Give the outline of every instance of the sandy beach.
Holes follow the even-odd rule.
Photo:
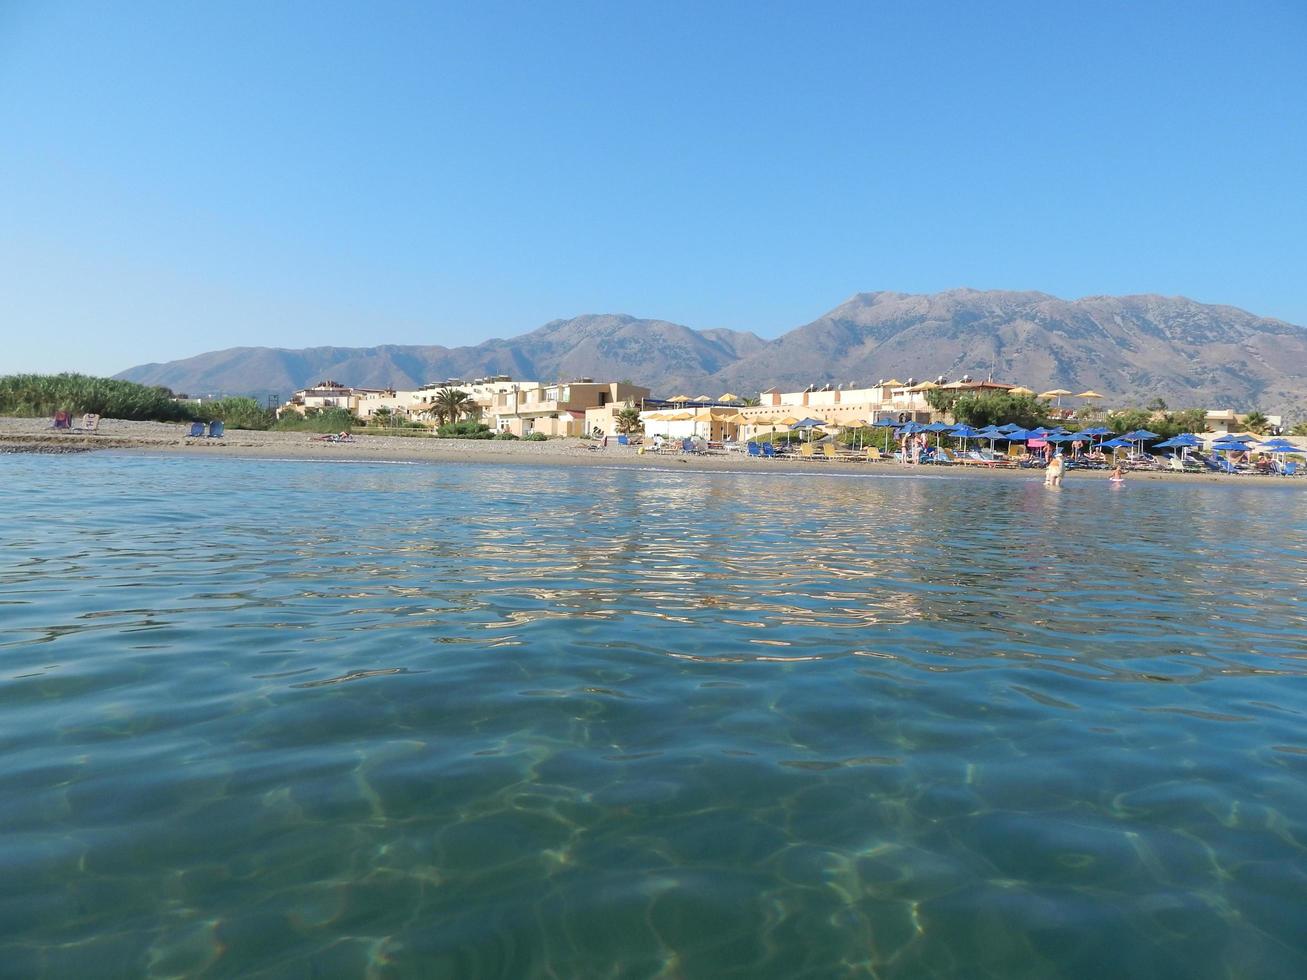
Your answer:
[[[825,472],[899,476],[912,475],[1029,480],[1039,475],[1028,470],[987,468],[975,466],[933,466],[905,467],[895,463],[791,458],[755,459],[736,452],[705,455],[639,453],[636,448],[614,445],[594,449],[595,443],[574,439],[555,439],[543,442],[441,439],[423,436],[355,435],[352,443],[338,444],[322,441],[305,432],[229,430],[221,439],[188,438],[183,424],[104,419],[96,434],[53,431],[47,419],[0,418],[0,452],[65,453],[104,450],[181,455],[320,460],[519,464],[563,466],[634,466],[660,469],[735,472]],[[1160,481],[1221,484],[1307,487],[1307,479],[1268,476],[1134,471],[1129,476],[1130,482]],[[1071,470],[1065,478],[1070,481],[1107,479],[1106,471]]]

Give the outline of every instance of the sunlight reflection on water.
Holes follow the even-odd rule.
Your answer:
[[[0,613],[0,961],[17,975],[205,975],[374,973],[381,976],[1111,976],[1303,976],[1307,771],[1307,495],[1299,489],[1075,483],[1051,493],[1036,481],[742,475],[508,466],[325,467],[291,462],[93,457],[5,458]],[[72,501],[49,486],[89,487]]]

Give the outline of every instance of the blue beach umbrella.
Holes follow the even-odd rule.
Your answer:
[[[823,426],[827,424],[824,420],[808,417],[801,420],[791,426],[791,430],[807,430],[808,434],[808,440],[811,441],[814,428]]]
[[[882,418],[872,422],[871,426],[875,428],[881,428],[885,430],[885,451],[889,452],[889,444],[891,435],[891,431],[897,424],[894,420],[887,418]]]
[[[978,435],[977,430],[968,425],[962,424],[952,428],[948,434],[961,440],[964,446],[967,440],[977,438]]]
[[[1021,426],[1015,423],[1007,423],[999,427],[1000,430],[1006,433],[1010,433],[1016,431],[1023,431]]]

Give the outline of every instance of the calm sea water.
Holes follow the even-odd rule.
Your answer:
[[[1307,496],[1303,490],[1072,482],[1058,492],[1033,481],[670,473],[621,470],[93,457],[0,459],[0,976],[843,977],[1303,977],[1307,972]]]

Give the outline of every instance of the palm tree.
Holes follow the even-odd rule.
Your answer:
[[[640,412],[631,402],[627,402],[624,407],[614,414],[614,420],[618,434],[629,434],[635,432],[641,428]]]
[[[433,400],[432,407],[439,422],[457,422],[462,415],[470,413],[474,406],[473,400],[466,392],[448,387],[438,390]]]
[[[1253,411],[1243,418],[1243,427],[1249,432],[1260,435],[1265,431],[1269,423],[1268,419],[1264,414],[1259,411]]]
[[[741,399],[741,407],[760,407],[761,402],[759,397],[753,396],[755,397],[746,397]]]

